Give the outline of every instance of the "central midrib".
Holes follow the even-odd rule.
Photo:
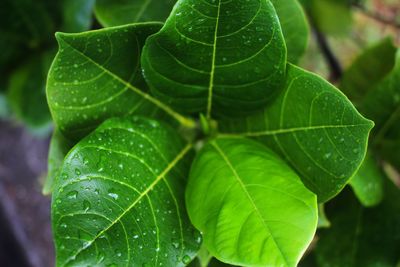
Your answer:
[[[81,252],[85,250],[89,247],[102,235],[106,232],[114,225],[121,220],[122,216],[123,217],[145,196],[163,179],[165,179],[165,177],[169,172],[170,170],[174,168],[177,164],[187,153],[192,147],[191,142],[185,146],[169,165],[164,169],[164,171],[159,174],[152,183],[148,186],[144,192],[140,194],[138,198],[136,198],[134,202],[121,214],[117,218],[113,220],[111,224],[101,231],[85,246],[80,249],[72,256],[67,259],[64,265],[66,265],[78,256]]]
[[[212,58],[212,62],[210,75],[210,79],[208,91],[207,111],[207,119],[209,120],[211,119],[212,101],[213,88],[214,84],[214,79],[215,65],[217,48],[218,30],[219,21],[221,5],[221,0],[219,0],[218,3],[218,10],[216,19],[216,23],[214,35],[214,41]]]

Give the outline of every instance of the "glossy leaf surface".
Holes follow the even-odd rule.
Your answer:
[[[150,96],[145,92],[147,88],[141,74],[140,63],[140,57],[141,49],[147,37],[160,29],[161,25],[157,23],[147,23],[145,24],[136,24],[76,34],[57,34],[57,39],[60,47],[49,74],[47,88],[48,101],[55,122],[61,131],[68,137],[77,139],[87,134],[103,121],[108,118],[116,116],[123,116],[133,114],[144,114],[149,117],[157,117],[161,109],[176,117],[180,117],[169,108]]]
[[[314,236],[317,225],[317,205],[316,196],[303,185],[300,179],[292,169],[274,153],[262,145],[254,141],[242,138],[219,138],[208,143],[198,154],[192,166],[186,193],[186,200],[188,212],[192,222],[203,234],[204,243],[210,253],[223,262],[243,266],[295,266]]]
[[[307,47],[309,38],[309,26],[303,8],[297,0],[271,0],[274,6],[279,17],[280,22],[285,39],[286,44],[288,52],[288,61],[292,63],[297,63],[304,53]]]
[[[104,27],[115,26],[138,22],[157,21],[165,21],[172,10],[176,0],[96,0],[95,11],[96,17]]]
[[[375,208],[365,208],[356,199],[351,192],[346,191],[333,201],[327,205],[328,216],[332,222],[332,227],[321,231],[319,235],[320,237],[316,250],[316,254],[319,267],[337,266],[344,267],[392,267],[396,265],[400,259],[400,237],[399,233],[400,217],[400,190],[393,185],[387,178],[385,184],[385,196],[383,202]]]
[[[372,122],[362,117],[347,98],[336,88],[321,78],[292,65],[289,65],[285,90],[272,104],[261,113],[247,118],[221,122],[220,127],[222,132],[238,133],[258,140],[265,144],[284,157],[296,170],[308,188],[317,194],[320,202],[327,201],[338,193],[355,173],[363,161],[366,151],[369,132],[373,126]]]
[[[184,266],[191,261],[200,245],[201,235],[191,226],[184,207],[184,190],[191,160],[191,145],[186,145],[172,128],[151,120],[140,118],[129,119],[111,119],[102,124],[96,131],[78,143],[66,157],[55,185],[52,204],[52,217],[57,253],[57,266]]]
[[[142,55],[142,63],[145,77],[153,93],[161,100],[188,113],[204,112],[209,119],[213,115],[247,114],[263,107],[267,102],[272,100],[280,91],[285,72],[286,60],[286,48],[278,18],[271,2],[256,0],[238,0],[234,1],[212,0],[203,1],[191,0],[179,0],[172,13],[161,31],[148,39]]]
[[[364,161],[359,170],[351,180],[350,184],[354,192],[359,200],[363,205],[368,207],[376,205],[380,203],[383,197],[383,184],[385,177],[377,163],[375,159],[371,155],[367,155]]]

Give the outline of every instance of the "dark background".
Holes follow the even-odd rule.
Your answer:
[[[43,178],[46,174],[47,164],[47,157],[49,138],[42,138],[34,137],[21,126],[12,121],[0,120],[0,266],[5,267],[41,267],[54,266],[54,250],[52,242],[50,216],[50,197],[43,196],[41,192]]]

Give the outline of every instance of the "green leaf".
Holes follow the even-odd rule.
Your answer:
[[[95,3],[95,0],[63,0],[62,8],[63,14],[63,21],[62,30],[68,32],[77,32],[84,31],[90,29],[92,22],[92,15],[93,7]]]
[[[314,22],[316,27],[321,31],[325,33],[340,36],[344,36],[350,33],[351,28],[353,20],[351,10],[351,6],[348,0],[307,0],[310,2],[305,4],[309,7],[309,12],[311,17]]]
[[[285,39],[286,44],[288,51],[288,61],[292,63],[297,63],[302,56],[305,52],[308,44],[310,30],[303,8],[297,0],[271,0],[274,6],[279,17],[280,22]]]
[[[164,116],[165,112],[183,123],[184,118],[157,100],[146,93],[146,86],[141,74],[140,63],[140,55],[141,49],[147,37],[160,29],[161,24],[155,23],[146,23],[144,24],[136,24],[75,34],[58,33],[56,36],[59,43],[59,51],[50,70],[47,85],[47,93],[50,109],[55,122],[63,134],[72,139],[77,139],[87,134],[103,121],[110,117],[134,114],[141,114],[152,117]]]
[[[336,266],[345,267],[394,267],[400,258],[400,236],[399,232],[400,218],[400,190],[394,186],[392,182],[386,179],[385,186],[385,196],[383,202],[375,208],[365,208],[356,200],[351,192],[345,191],[333,201],[327,205],[327,209],[328,215],[332,222],[332,227],[319,232],[320,237],[316,249],[317,260],[320,267]]]
[[[369,132],[373,126],[372,122],[362,117],[347,98],[336,88],[321,78],[292,65],[289,65],[285,90],[273,103],[262,112],[256,115],[241,119],[220,122],[220,128],[222,132],[230,132],[254,138],[262,142],[281,155],[296,169],[306,186],[318,195],[319,202],[325,202],[339,193],[353,175],[357,171],[363,160],[366,152]]]
[[[383,197],[383,182],[385,178],[376,161],[371,155],[367,155],[360,169],[350,181],[350,184],[354,192],[361,203],[362,204],[367,207],[374,206],[380,203]]]
[[[185,144],[176,131],[158,122],[142,118],[129,119],[111,119],[106,121],[94,132],[77,144],[66,157],[54,188],[52,204],[52,218],[57,254],[57,266],[184,266],[190,262],[199,248],[201,240],[200,234],[191,226],[184,207],[184,190],[192,156],[190,144]]]
[[[48,128],[51,122],[51,118],[46,99],[45,87],[47,70],[50,67],[51,61],[54,56],[54,51],[50,51],[37,56],[32,57],[28,62],[17,69],[10,77],[8,88],[8,99],[12,110],[19,120],[23,121],[27,126],[33,129]]]
[[[395,64],[393,68],[379,84],[368,93],[360,103],[360,110],[369,118],[375,122],[376,126],[372,134],[374,139],[372,140],[374,144],[379,145],[380,142],[384,140],[400,140],[400,129],[399,125],[400,119],[400,50],[396,52]]]
[[[55,181],[63,162],[64,158],[73,146],[75,144],[69,140],[62,135],[58,129],[55,129],[51,138],[48,156],[48,172],[42,191],[43,194],[47,195],[52,194],[54,181]]]
[[[170,13],[177,0],[96,0],[95,13],[96,17],[102,25],[106,27],[122,25],[130,23],[152,21],[165,21]]]
[[[359,101],[375,86],[393,69],[395,62],[395,55],[397,50],[393,44],[393,40],[391,38],[387,38],[364,51],[345,72],[340,85],[340,89],[353,101]]]
[[[325,204],[319,204],[318,207],[318,228],[329,228],[331,225],[331,223],[327,217],[325,211]]]
[[[254,266],[295,266],[313,238],[317,225],[317,205],[316,196],[305,187],[298,176],[275,154],[259,143],[243,138],[219,138],[208,143],[198,154],[192,166],[188,185],[186,191],[186,202],[189,216],[193,224],[203,233],[204,243],[211,254],[221,261],[235,265]]]
[[[209,120],[212,114],[218,116],[224,115],[245,114],[253,112],[263,107],[267,102],[272,100],[280,91],[285,74],[286,58],[286,50],[279,22],[271,1],[247,0],[226,1],[218,0],[197,1],[193,0],[180,0],[160,32],[148,38],[142,56],[142,64],[146,80],[155,96],[163,101],[188,113],[204,112]]]

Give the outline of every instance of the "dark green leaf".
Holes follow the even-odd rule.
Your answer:
[[[393,40],[391,38],[387,38],[368,49],[359,56],[344,74],[341,82],[340,89],[353,101],[359,101],[393,69],[395,62],[395,55],[397,50],[393,44]]]
[[[350,184],[357,197],[362,204],[367,207],[376,205],[380,203],[383,197],[383,182],[385,178],[376,161],[371,155],[367,155],[360,169],[350,181]]]
[[[247,0],[226,1],[218,0],[199,1],[195,0],[179,0],[172,13],[161,31],[148,39],[142,55],[142,63],[145,77],[153,93],[163,101],[188,113],[202,112],[206,113],[208,119],[213,115],[247,114],[261,108],[279,93],[284,79],[286,62],[286,50],[280,25],[271,1]]]
[[[47,177],[44,184],[42,192],[43,194],[48,195],[52,193],[53,189],[53,185],[55,180],[58,175],[64,159],[67,154],[74,144],[74,143],[69,140],[62,135],[59,130],[55,129],[52,136],[49,149],[48,158],[48,172]]]
[[[271,0],[274,6],[279,17],[286,44],[288,51],[288,61],[292,63],[297,63],[304,53],[306,49],[308,44],[309,34],[309,26],[304,12],[302,7],[297,0]]]
[[[165,21],[170,13],[176,1],[177,0],[97,0],[95,7],[95,14],[100,23],[105,27],[114,26],[137,22],[156,21]]]
[[[54,188],[52,206],[52,218],[57,254],[57,266],[184,266],[192,260],[200,245],[201,235],[190,225],[184,206],[184,189],[191,160],[191,144],[185,145],[183,141],[173,129],[154,121],[141,118],[129,119],[111,119],[102,124],[96,131],[78,143],[66,157]]]
[[[243,119],[221,122],[220,127],[222,131],[242,134],[255,138],[268,146],[281,155],[296,169],[306,186],[317,194],[320,202],[327,201],[341,191],[348,181],[355,173],[363,161],[366,151],[369,132],[373,126],[372,122],[362,117],[347,98],[336,88],[321,78],[292,65],[289,65],[285,91],[262,113]]]
[[[63,21],[62,30],[68,32],[78,32],[82,31],[89,30],[92,23],[92,13],[93,7],[95,3],[95,0],[63,0],[63,3],[61,7],[63,12]]]
[[[372,140],[374,144],[379,145],[381,141],[386,140],[386,141],[393,140],[400,140],[400,129],[399,125],[400,119],[400,50],[398,50],[395,61],[395,65],[389,74],[374,88],[367,94],[360,104],[360,110],[369,118],[375,122],[376,126],[372,134],[374,139]]]
[[[386,178],[385,193],[384,201],[379,206],[372,208],[364,208],[353,196],[351,192],[346,191],[331,203],[327,204],[327,209],[328,215],[332,222],[332,228],[320,231],[320,238],[316,247],[317,259],[320,267],[377,267],[394,267],[400,258],[400,191]]]
[[[106,119],[115,116],[121,116],[133,114],[144,114],[151,117],[167,113],[181,122],[185,119],[157,100],[148,95],[145,91],[146,87],[140,70],[140,55],[141,49],[147,37],[160,29],[161,24],[155,23],[146,23],[144,24],[136,24],[87,32],[78,34],[57,34],[57,39],[60,47],[49,74],[47,88],[48,101],[55,122],[61,131],[68,137],[76,139],[85,135]]]
[[[46,99],[45,87],[46,79],[46,75],[52,59],[54,55],[53,51],[44,53],[33,58],[19,68],[11,75],[8,88],[8,97],[11,108],[18,118],[28,126],[34,129],[43,128],[43,127],[48,128],[51,118]]]
[[[317,205],[316,196],[305,187],[298,176],[274,153],[262,145],[254,141],[242,138],[219,138],[207,144],[198,154],[192,166],[188,185],[186,191],[186,200],[188,212],[192,222],[203,234],[205,245],[212,255],[224,262],[236,265],[253,266],[295,266],[313,238],[317,225]]]

